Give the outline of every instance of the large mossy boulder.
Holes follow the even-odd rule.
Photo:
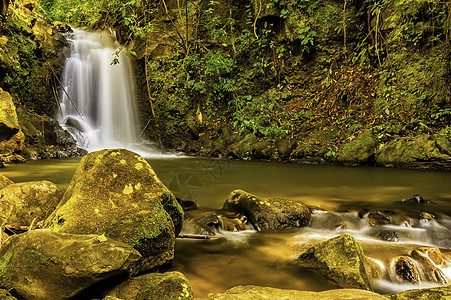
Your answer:
[[[164,186],[146,160],[137,154],[124,149],[111,149],[90,153],[82,159],[63,198],[53,214],[46,220],[45,227],[58,232],[84,234],[104,234],[108,237],[131,245],[141,253],[143,257],[136,267],[133,273],[138,273],[156,269],[171,262],[174,256],[174,247],[175,239],[181,229],[184,214],[174,195]]]
[[[140,259],[141,255],[129,245],[111,240],[102,235],[78,235],[57,233],[49,230],[40,229],[13,236],[0,248],[0,287],[12,292],[22,299],[67,299],[74,296],[86,288],[100,281],[120,274],[129,272],[133,265]]]
[[[0,88],[0,155],[10,155],[15,152],[21,151],[23,149],[25,136],[24,135],[20,128],[16,111],[16,109],[11,96],[8,92],[4,91]]]
[[[16,226],[29,226],[34,220],[36,225],[37,224],[47,219],[57,206],[65,192],[63,188],[49,181],[33,181],[35,182],[14,183],[7,186],[0,190],[0,221],[4,224]]]
[[[374,159],[374,155],[377,142],[376,139],[370,130],[366,130],[350,142],[345,144],[339,153],[338,160],[345,163],[356,164],[358,165],[363,164],[368,164]]]
[[[308,249],[307,251],[300,255],[299,260],[302,266],[312,268],[320,273],[328,279],[343,288],[352,288],[368,290],[372,290],[371,285],[366,270],[364,253],[359,243],[349,234],[344,234],[318,244]]]
[[[239,189],[231,192],[224,204],[223,209],[226,210],[230,210],[246,216],[253,226],[258,230],[277,230],[305,226],[309,224],[311,217],[311,213],[308,207],[298,202],[288,200],[279,198],[269,198],[259,197]]]
[[[151,273],[132,278],[122,283],[109,292],[108,291],[108,296],[126,300],[138,300],[161,299],[193,299],[193,293],[191,285],[186,276],[179,272],[173,271],[174,272],[158,273]]]
[[[298,299],[321,300],[340,300],[345,299],[352,300],[350,299],[384,300],[388,299],[376,293],[369,291],[354,289],[338,289],[319,292],[305,291],[282,289],[249,285],[247,286],[237,286],[230,289],[223,293],[216,294],[212,294],[200,299],[209,300],[243,300],[266,299]]]

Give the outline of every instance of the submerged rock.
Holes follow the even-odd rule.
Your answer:
[[[337,289],[320,292],[304,291],[274,288],[248,285],[249,286],[236,286],[224,292],[225,293],[212,294],[206,297],[198,299],[211,300],[243,300],[266,299],[307,299],[311,300],[354,299],[382,300],[387,298],[374,292],[356,289]]]
[[[55,231],[68,233],[87,234],[91,233],[104,234],[108,237],[129,244],[139,251],[143,257],[137,265],[134,274],[155,269],[171,262],[174,256],[174,248],[175,238],[181,229],[184,214],[174,195],[164,186],[146,160],[137,154],[124,149],[110,149],[91,153],[83,158],[63,198],[53,214],[46,220],[45,227]]]
[[[179,272],[173,271],[174,272],[158,273],[151,273],[129,279],[108,292],[108,296],[118,299],[131,300],[165,299],[193,299],[193,293],[192,288],[186,276]]]
[[[379,238],[380,239],[384,241],[394,242],[398,242],[399,241],[399,237],[398,233],[392,230],[386,230],[378,233],[377,235]]]
[[[419,204],[430,203],[430,201],[426,200],[420,195],[413,195],[411,198],[403,199],[402,202],[410,204]]]
[[[364,253],[359,243],[349,234],[343,234],[341,235],[316,245],[310,248],[298,258],[302,266],[312,268],[320,272],[324,276],[338,285],[343,288],[354,288],[368,290],[372,290],[371,285],[366,270]]]
[[[0,217],[3,222],[8,225],[19,226],[29,226],[35,219],[35,224],[44,221],[54,210],[64,194],[64,189],[61,187],[49,181],[35,181],[33,182],[15,183],[7,186],[0,190]]]
[[[255,226],[257,230],[277,230],[305,226],[309,224],[311,217],[311,213],[308,207],[298,202],[288,200],[279,198],[265,198],[253,195],[242,190],[234,190],[229,196],[224,204],[223,209],[233,211],[245,215],[251,224]]]
[[[86,288],[102,280],[119,274],[128,272],[134,264],[140,259],[141,255],[129,245],[111,240],[102,235],[78,235],[57,233],[49,230],[34,230],[11,237],[7,243],[0,250],[0,287],[12,291],[24,299],[66,299],[74,296]]]

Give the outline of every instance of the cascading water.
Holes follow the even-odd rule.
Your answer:
[[[134,150],[137,137],[138,127],[136,123],[134,91],[131,79],[131,72],[128,58],[121,52],[117,58],[119,63],[113,64],[113,54],[117,52],[120,46],[116,41],[114,35],[108,31],[96,32],[91,32],[75,29],[68,39],[71,44],[71,56],[67,59],[63,77],[64,90],[61,101],[61,113],[59,117],[60,124],[74,136],[78,143],[79,147],[92,151],[107,148],[113,148],[120,147]]]

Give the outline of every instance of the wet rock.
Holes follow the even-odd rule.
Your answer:
[[[403,199],[402,202],[410,204],[419,204],[430,203],[430,201],[426,200],[420,195],[413,195],[411,198]]]
[[[74,296],[84,289],[104,279],[123,273],[127,273],[134,264],[142,256],[134,249],[128,245],[114,241],[102,235],[78,235],[57,233],[49,230],[34,230],[11,237],[7,243],[0,250],[0,287],[10,291],[24,299],[66,299]]]
[[[373,226],[377,227],[390,224],[391,220],[389,216],[386,214],[380,211],[376,210],[372,211],[370,211],[367,216],[370,225]]]
[[[245,224],[247,223],[247,218],[244,216],[230,217],[224,216],[220,216],[221,222],[221,228],[226,231],[236,232],[245,230],[247,229]]]
[[[222,293],[208,295],[207,297],[199,298],[205,300],[243,300],[266,299],[298,299],[321,300],[344,299],[357,299],[380,300],[386,299],[385,297],[374,292],[357,289],[338,289],[319,292],[304,291],[274,288],[248,285],[249,286],[236,286]]]
[[[65,192],[63,188],[49,181],[35,181],[33,182],[15,183],[7,186],[0,190],[0,220],[8,225],[19,226],[29,226],[35,220],[35,225],[45,220],[55,209]]]
[[[153,270],[172,262],[174,255],[174,248],[175,238],[181,230],[184,214],[174,195],[164,186],[146,160],[137,154],[124,149],[110,149],[90,153],[82,159],[63,198],[53,214],[46,220],[45,227],[56,231],[68,233],[87,234],[91,233],[102,234],[114,239],[131,245],[141,253],[143,257],[136,265],[135,273]]]
[[[366,270],[364,262],[366,259],[359,243],[349,234],[343,234],[339,236],[318,244],[310,248],[299,257],[301,265],[311,268],[319,272],[324,276],[338,285],[343,288],[355,288],[367,290],[372,290]]]
[[[426,278],[426,280],[436,283],[444,284],[448,284],[448,280],[442,270],[437,267],[443,263],[443,257],[441,252],[438,248],[430,247],[420,247],[422,248],[415,249],[411,252],[410,256],[412,256],[415,260],[421,264],[420,269],[421,267],[422,272]]]
[[[250,223],[258,230],[277,230],[296,227],[302,227],[309,224],[311,217],[310,210],[304,205],[300,203],[284,199],[274,198],[273,199],[260,197],[253,195],[242,190],[234,190],[228,197],[224,204],[223,209],[233,211],[241,214],[247,217]]]
[[[4,91],[0,87],[0,156],[7,156],[22,151],[24,145],[25,137],[21,129],[19,124],[15,106],[11,96],[8,92]],[[7,160],[3,159],[5,162],[9,162]]]
[[[393,242],[397,242],[399,241],[399,237],[398,233],[392,230],[387,230],[379,232],[377,236],[382,240],[385,241]]]
[[[345,144],[339,153],[338,160],[342,162],[354,164],[369,164],[374,158],[375,149],[377,144],[377,141],[373,134],[371,130],[364,130],[361,134],[351,141]]]
[[[421,247],[417,249],[416,249],[411,252],[411,256],[418,260],[423,261],[429,261],[433,263],[435,265],[441,265],[444,261],[443,255],[442,254],[439,248],[433,247]]]
[[[14,183],[14,182],[2,174],[0,174],[0,190],[9,185]]]
[[[396,274],[398,274],[402,279],[410,282],[415,284],[419,284],[420,283],[420,279],[419,274],[417,268],[413,259],[407,256],[400,256],[402,257],[398,257],[395,263],[395,268]]]
[[[419,220],[423,220],[432,221],[437,220],[437,217],[434,215],[430,213],[426,212],[421,212],[419,218]]]
[[[214,235],[216,234],[216,230],[220,228],[221,226],[221,220],[219,216],[214,213],[210,213],[193,219],[184,223],[184,228],[189,228],[188,232],[193,232],[197,234],[206,235]]]
[[[413,299],[418,300],[443,299],[449,299],[451,296],[451,286],[445,286],[443,287],[434,288],[426,289],[415,289],[389,295],[387,295],[388,298],[394,300],[409,300]]]
[[[137,277],[134,277],[122,283],[107,293],[109,297],[115,297],[119,299],[136,300],[161,299],[193,299],[193,293],[192,288],[186,276],[179,272],[173,271],[175,272],[157,273],[151,273]]]
[[[177,202],[178,202],[184,211],[186,211],[193,210],[197,208],[197,204],[193,201],[189,200],[183,200],[177,197],[176,198]]]

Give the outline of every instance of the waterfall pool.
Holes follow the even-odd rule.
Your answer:
[[[345,232],[350,233],[361,243],[366,256],[383,271],[371,278],[375,291],[384,294],[415,288],[433,287],[440,284],[424,280],[418,285],[409,284],[396,277],[392,270],[394,258],[408,254],[414,249],[423,246],[440,248],[445,257],[451,258],[451,171],[392,169],[369,167],[351,167],[320,165],[308,165],[272,162],[218,160],[195,158],[169,158],[147,159],[161,180],[181,199],[195,201],[199,208],[186,213],[187,217],[192,218],[206,213],[219,211],[228,195],[233,189],[240,189],[264,197],[281,197],[301,202],[315,209],[310,227],[281,232],[258,232],[251,230],[236,232],[217,232],[223,239],[207,240],[177,239],[175,258],[172,270],[178,270],[185,274],[192,284],[196,297],[223,291],[233,286],[250,284],[293,289],[318,291],[337,288],[313,271],[296,266],[295,260],[301,253],[314,244]],[[80,159],[30,161],[25,164],[9,165],[0,171],[15,182],[49,180],[67,187]],[[373,209],[383,211],[410,220],[410,227],[397,222],[382,227],[388,230],[395,230],[399,235],[399,242],[386,242],[377,238],[377,229],[368,225],[363,212]],[[419,204],[409,204],[401,201],[418,194],[431,203]],[[435,214],[439,221],[418,221],[421,211]],[[443,266],[441,270],[451,281],[449,264]]]

